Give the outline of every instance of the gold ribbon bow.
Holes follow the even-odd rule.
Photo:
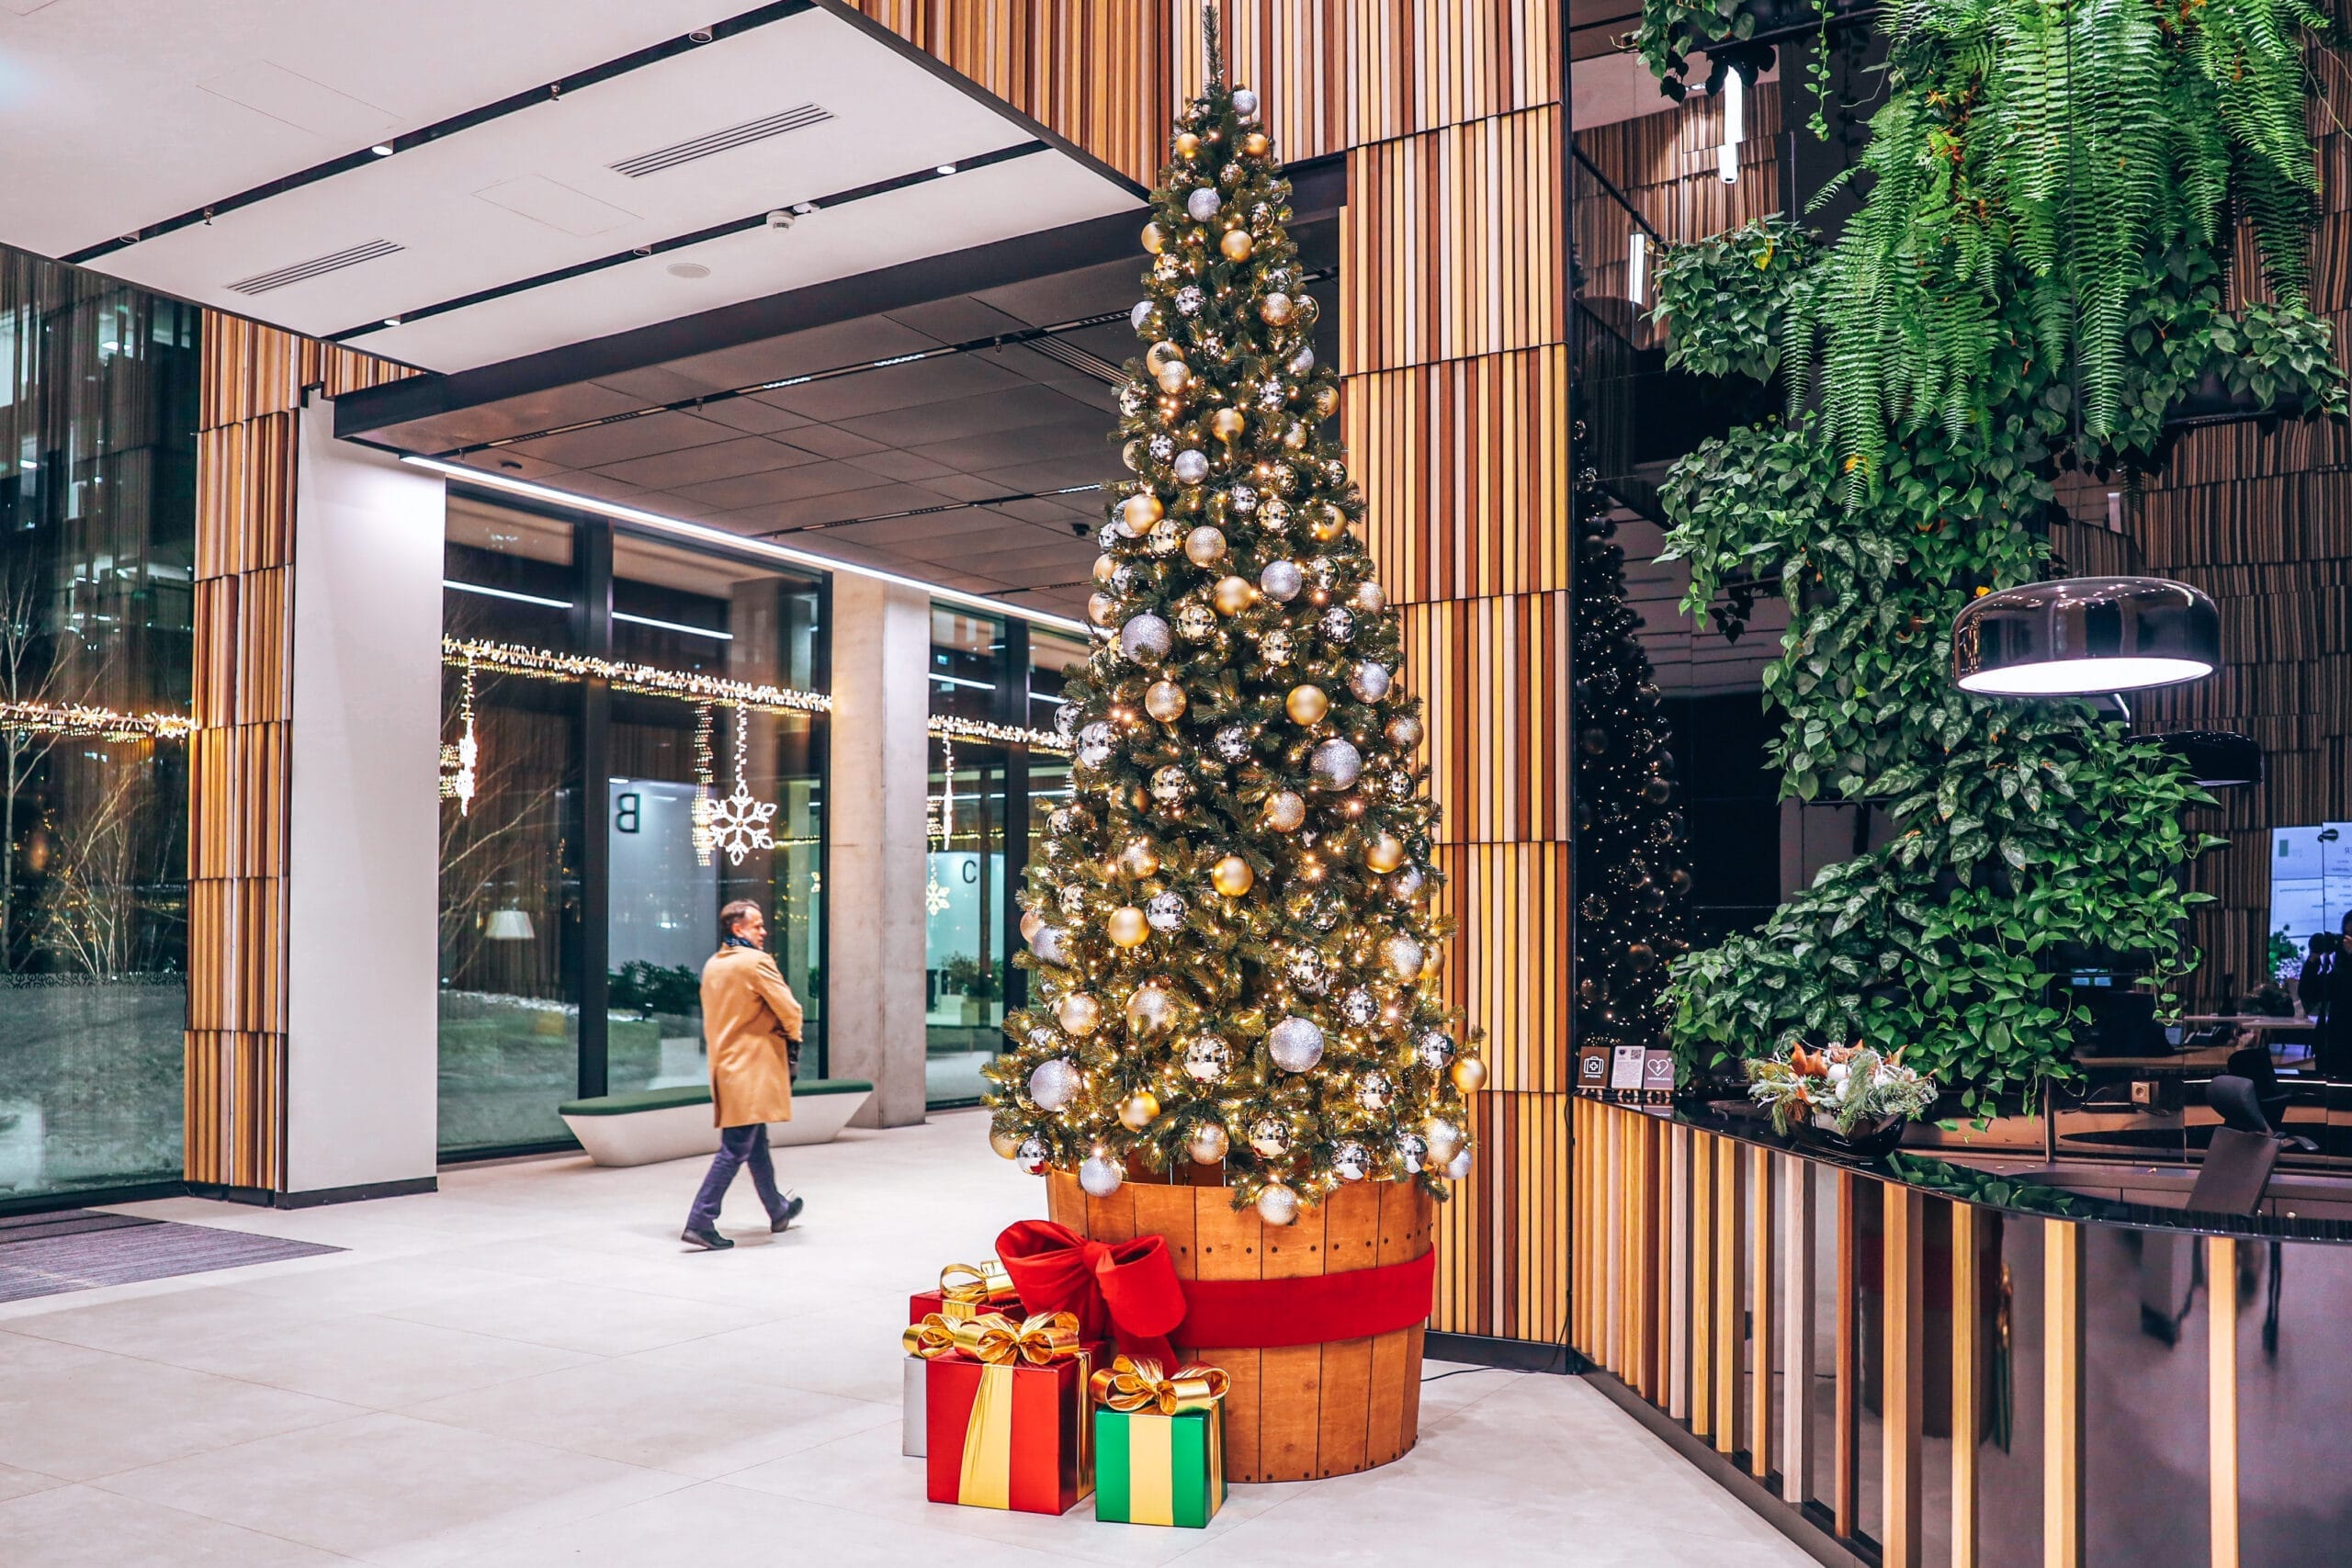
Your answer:
[[[1165,1416],[1211,1409],[1226,1396],[1230,1380],[1224,1369],[1200,1364],[1186,1364],[1167,1374],[1157,1360],[1149,1358],[1131,1359],[1122,1354],[1106,1369],[1094,1374],[1090,1384],[1094,1402],[1119,1413],[1154,1412]]]
[[[933,1359],[948,1354],[956,1348],[955,1325],[938,1314],[929,1314],[919,1323],[906,1328],[902,1335],[902,1345],[908,1354],[925,1359]]]
[[[1033,1315],[1018,1325],[1000,1313],[950,1325],[956,1350],[984,1363],[1001,1364],[1018,1361],[1041,1366],[1082,1354],[1079,1322],[1074,1313],[1063,1312]]]
[[[1009,1276],[996,1258],[991,1258],[976,1264],[952,1263],[942,1269],[939,1276],[939,1286],[944,1297],[950,1301],[1001,1304],[1017,1300],[1017,1292]]]

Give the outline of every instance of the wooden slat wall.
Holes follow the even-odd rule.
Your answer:
[[[1179,0],[855,0],[857,10],[923,50],[1091,154],[1145,186],[1153,183],[1170,120],[1170,19]]]
[[[1551,1341],[1563,1337],[1569,1294],[1567,1033],[1569,726],[1565,672],[1569,580],[1566,229],[1558,7],[1548,0],[1469,0],[1438,7],[1409,0],[1264,0],[1221,6],[1230,80],[1260,90],[1279,152],[1292,161],[1345,152],[1351,198],[1341,216],[1340,320],[1344,437],[1371,508],[1369,545],[1405,623],[1407,683],[1428,697],[1433,791],[1445,814],[1438,863],[1449,880],[1442,903],[1463,927],[1445,959],[1447,992],[1488,1035],[1489,1085],[1471,1109],[1482,1158],[1439,1214],[1441,1264],[1435,1328]],[[1185,5],[1175,17],[1173,102],[1189,97],[1203,75],[1196,11]]]
[[[193,715],[198,727],[190,740],[189,998],[186,1047],[186,1176],[193,1182],[267,1191],[283,1190],[286,1029],[285,913],[292,675],[294,518],[299,409],[306,387],[336,393],[402,378],[403,368],[209,310],[203,322],[196,531]]]

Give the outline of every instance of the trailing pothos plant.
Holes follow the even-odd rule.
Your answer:
[[[1779,577],[1791,623],[1762,686],[1786,721],[1771,752],[1788,796],[1852,802],[1884,814],[1880,847],[1828,868],[1758,929],[1674,964],[1671,1038],[1684,1073],[1714,1073],[1800,1039],[1841,1038],[1892,1051],[1947,1085],[1971,1115],[2016,1104],[2044,1079],[2070,1077],[2075,1012],[2059,980],[2095,956],[2132,955],[2163,984],[2186,972],[2187,863],[2215,843],[2184,820],[2205,797],[2175,756],[2075,701],[2016,702],[1972,697],[1949,681],[1951,621],[1973,594],[2046,576],[2054,476],[2063,463],[2147,468],[2163,457],[2165,413],[2201,387],[2285,415],[2345,411],[2345,387],[2325,321],[2304,310],[2299,289],[2310,216],[2311,159],[2275,133],[2290,117],[2302,138],[2303,77],[2273,70],[2277,39],[2318,27],[2298,0],[2211,0],[2187,8],[2143,0],[1915,0],[1892,17],[1891,89],[1863,161],[1875,178],[1845,233],[1803,273],[1775,285],[1784,328],[1742,326],[1724,367],[1769,374],[1771,344],[1792,355],[1790,412],[1701,446],[1668,475],[1667,557],[1690,562],[1693,614],[1725,586]],[[2089,111],[2093,55],[2068,93],[2052,30],[2167,55],[2118,69],[2172,107],[2200,106],[2219,130],[2165,130],[2136,106],[2101,97],[2098,152],[2065,134],[2069,115]],[[1684,334],[1710,297],[1753,295],[1754,257],[1780,254],[1769,225],[1660,269],[1658,310]],[[2222,215],[2233,207],[2256,220],[2276,305],[2224,310]],[[2020,137],[2063,171],[2074,147],[2075,201],[2108,225],[2094,245],[2054,215],[2064,186],[2025,187],[2030,160]],[[2149,22],[2088,17],[2131,6]]]
[[[1778,214],[1691,243],[1668,247],[1656,262],[1653,280],[1657,301],[1651,319],[1668,330],[1668,364],[1701,375],[1742,375],[1768,380],[1782,360],[1784,334],[1809,328],[1810,312],[1790,297],[1809,279],[1818,249],[1810,229]],[[1809,344],[1797,357],[1809,358]]]

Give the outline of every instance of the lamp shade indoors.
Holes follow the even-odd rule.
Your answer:
[[[534,924],[528,912],[518,908],[503,908],[491,912],[485,934],[489,941],[530,941],[535,939]]]
[[[2050,581],[1984,594],[1962,609],[1953,624],[1952,678],[1962,689],[1987,695],[2053,696],[2120,692],[2177,683],[2211,674],[2220,662],[2219,617],[2211,598],[2187,584],[2150,577],[2100,577]]]

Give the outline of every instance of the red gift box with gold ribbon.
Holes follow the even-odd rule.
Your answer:
[[[1056,1515],[1065,1513],[1091,1494],[1093,1484],[1088,1389],[1093,1359],[1080,1340],[1077,1317],[1066,1313],[1043,1314],[1018,1322],[997,1314],[953,1324],[936,1314],[905,1331],[909,1351],[925,1358],[927,1495],[932,1501]]]

